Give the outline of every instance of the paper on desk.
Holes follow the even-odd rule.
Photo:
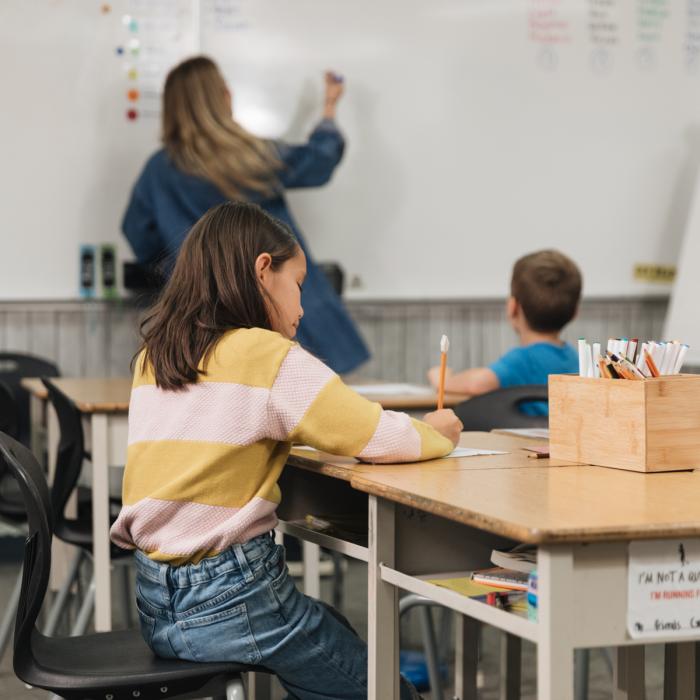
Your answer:
[[[350,388],[362,395],[379,396],[427,396],[434,395],[435,391],[431,387],[401,383],[381,383],[379,384],[369,384],[351,385]]]
[[[450,453],[442,458],[459,458],[489,455],[498,455],[507,454],[506,452],[462,447],[457,447]],[[315,448],[307,445],[294,445],[293,450],[315,451],[319,451]]]
[[[516,435],[516,436],[549,440],[549,429],[545,428],[531,428],[529,429],[498,429],[499,433]]]
[[[462,447],[457,447],[449,454],[443,458],[453,458],[468,457],[490,455],[497,455],[508,454],[504,451],[500,451],[481,449]]]
[[[700,631],[700,539],[634,541],[629,544],[628,565],[628,595],[627,628],[631,638],[688,637],[697,637]]]

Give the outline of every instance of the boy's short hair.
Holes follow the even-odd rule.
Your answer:
[[[569,257],[555,250],[543,250],[522,257],[514,264],[511,283],[511,294],[520,305],[531,329],[538,332],[546,332],[559,331],[571,321],[576,312],[581,294],[582,278],[579,268]]]

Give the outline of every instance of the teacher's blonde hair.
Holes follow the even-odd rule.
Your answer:
[[[276,172],[282,167],[272,144],[251,134],[234,120],[231,113],[230,95],[223,77],[216,64],[206,56],[198,56],[183,61],[171,70],[166,79],[163,98],[162,139],[166,151],[176,166],[185,172],[208,180],[230,199],[242,199],[252,192],[268,196],[274,192],[277,184]]]

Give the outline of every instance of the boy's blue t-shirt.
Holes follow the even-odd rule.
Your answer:
[[[579,369],[578,354],[569,344],[556,345],[552,343],[540,342],[529,345],[514,348],[490,365],[490,369],[496,374],[501,388],[533,384],[547,384],[549,374],[557,374],[578,373]],[[531,402],[521,406],[522,412],[531,415],[548,415],[548,406],[546,402]]]

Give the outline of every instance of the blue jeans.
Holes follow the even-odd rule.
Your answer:
[[[140,551],[136,553],[137,585],[137,603],[142,633],[146,641],[157,656],[204,662],[226,661],[264,666],[277,676],[291,698],[299,700],[365,700],[367,696],[367,647],[340,614],[297,590],[285,564],[283,547],[275,544],[272,535],[266,533],[242,545],[235,545],[216,556],[202,560],[199,564],[175,567],[153,561]],[[401,700],[411,700],[419,697],[414,688],[401,678]]]

